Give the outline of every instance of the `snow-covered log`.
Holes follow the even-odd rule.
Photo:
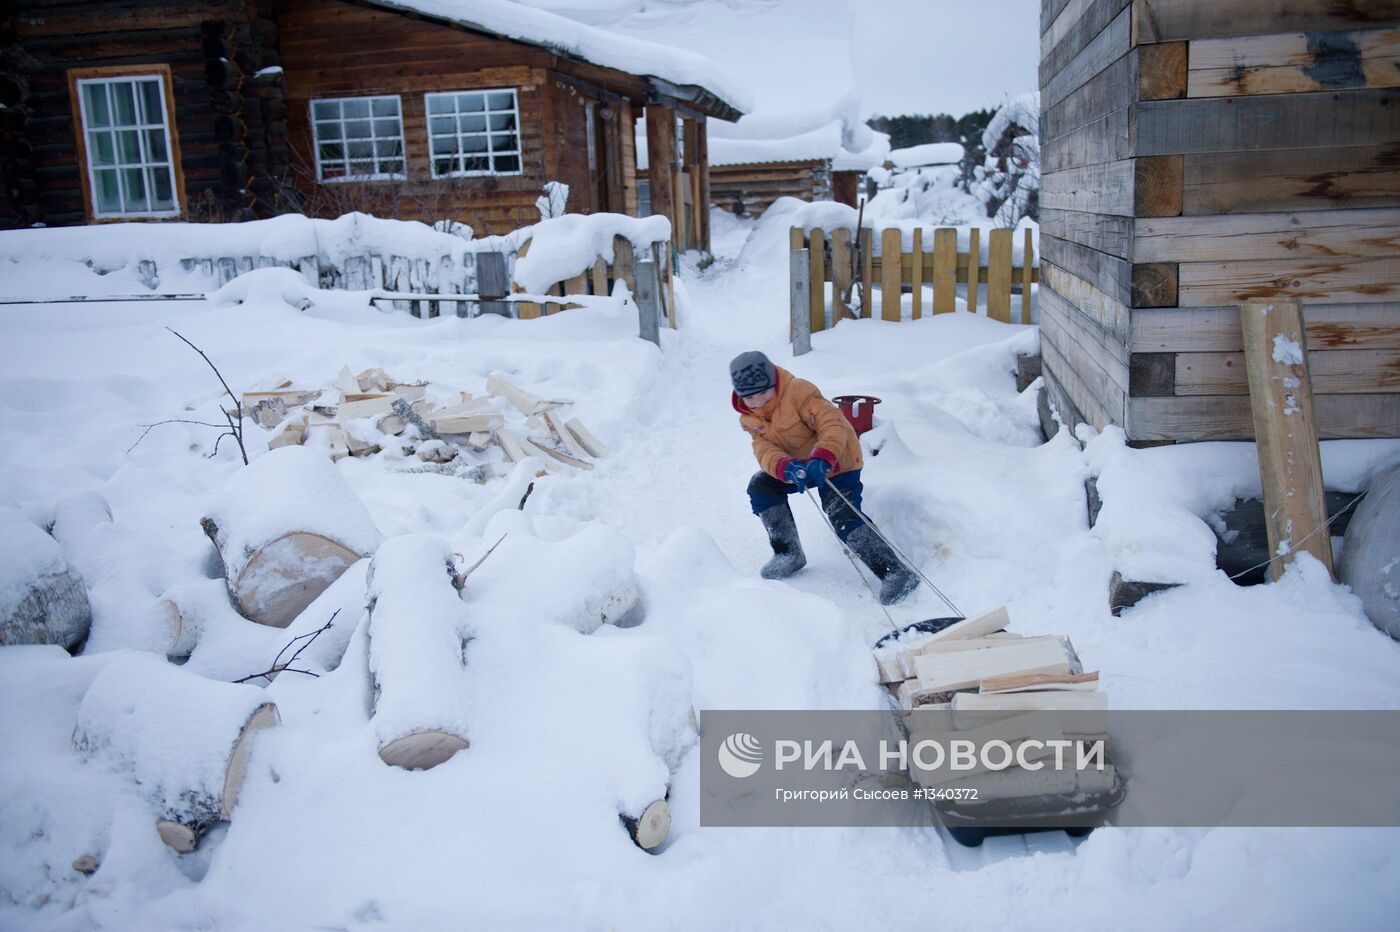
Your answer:
[[[1367,496],[1358,507],[1346,534],[1342,558],[1338,568],[1340,580],[1349,586],[1360,599],[1369,618],[1377,629],[1400,641],[1400,465],[1395,465],[1376,476],[1371,482]]]
[[[85,758],[97,760],[130,777],[155,808],[161,838],[177,851],[191,850],[203,833],[220,820],[230,820],[245,775],[255,733],[279,723],[276,706],[256,687],[216,682],[184,671],[147,653],[131,653],[114,658],[93,681],[80,706],[72,744]]]
[[[0,508],[0,645],[53,644],[72,649],[86,637],[91,624],[91,610],[82,579],[70,565],[60,544],[16,510]]]
[[[658,848],[668,835],[671,822],[671,812],[668,802],[664,799],[658,799],[644,808],[640,814],[634,817],[624,813],[620,817],[637,846],[648,852]]]
[[[412,770],[433,768],[469,745],[465,720],[467,651],[471,637],[465,608],[454,585],[453,550],[444,540],[430,535],[410,535],[391,539],[379,549],[369,567],[369,668],[373,681],[373,712],[371,721],[381,759],[388,764]]]
[[[548,541],[532,536],[529,518],[520,514],[507,524],[495,523],[489,533],[510,532],[499,550],[474,573],[467,590],[470,601],[478,597],[511,603],[516,612],[537,621],[563,624],[588,635],[606,623],[628,628],[643,621],[644,609],[634,570],[635,548],[623,534],[605,525],[591,525],[562,541]]]
[[[201,525],[219,550],[230,592],[242,613],[260,624],[285,627],[351,565],[374,552],[381,538],[368,512],[333,464],[312,450],[292,446],[275,449],[232,475],[210,503]]]
[[[248,621],[240,616],[230,601],[226,585],[218,579],[205,579],[195,582],[176,585],[161,595],[160,603],[166,614],[169,622],[167,656],[174,659],[188,658],[196,647],[202,634],[210,624],[231,622],[247,625]]]

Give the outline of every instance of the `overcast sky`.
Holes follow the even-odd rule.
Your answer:
[[[946,112],[956,117],[974,109],[997,105],[1005,98],[1038,89],[1040,0],[855,0],[854,68],[864,116]]]

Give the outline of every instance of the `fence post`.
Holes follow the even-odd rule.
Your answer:
[[[842,227],[833,230],[831,239],[833,292],[833,325],[844,318],[851,317],[850,309],[844,297],[845,293],[851,286],[853,273],[851,235],[851,230]]]
[[[934,294],[932,310],[934,314],[952,312],[956,310],[957,233],[954,228],[936,228],[934,236],[934,273],[933,278]]]
[[[790,316],[794,356],[804,355],[811,351],[811,324],[812,320],[810,312],[809,252],[806,248],[790,250]]]
[[[989,232],[988,295],[988,317],[1004,322],[1010,322],[1010,295],[1012,280],[1012,231],[1007,228],[995,228]]]
[[[660,347],[659,324],[662,282],[658,258],[654,255],[652,259],[635,261],[636,290],[634,296],[638,308],[639,318],[639,336]]]
[[[969,231],[968,270],[967,275],[968,291],[967,306],[969,311],[975,314],[978,308],[979,300],[981,260],[980,255],[980,228],[972,227]]]
[[[888,228],[882,232],[881,279],[881,315],[883,320],[897,322],[902,319],[902,277],[901,273],[902,259],[902,231],[897,228]]]
[[[1027,227],[1024,231],[1022,269],[1021,318],[1021,324],[1028,324],[1032,323],[1031,306],[1031,291],[1034,263],[1034,251],[1031,228]]]
[[[924,248],[921,228],[915,228],[913,232],[911,261],[911,318],[915,320],[921,319],[922,313],[922,295]]]
[[[821,228],[814,228],[810,233],[808,250],[809,254],[809,274],[808,278],[810,315],[809,326],[809,333],[824,330],[826,325],[825,286],[826,277],[825,268],[825,234]]]
[[[1252,301],[1241,306],[1240,313],[1244,352],[1263,493],[1270,554],[1271,577],[1276,581],[1299,550],[1311,553],[1334,575],[1330,535],[1324,528],[1327,521],[1319,447],[1314,420],[1305,331],[1300,306],[1295,302]]]
[[[861,271],[861,318],[872,318],[874,314],[873,283],[873,228],[862,228],[859,232]]]

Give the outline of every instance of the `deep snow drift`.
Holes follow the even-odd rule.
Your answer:
[[[810,565],[785,583],[757,579],[767,544],[742,491],[755,466],[728,400],[727,360],[755,347],[832,394],[881,396],[865,474],[868,512],[968,613],[1007,604],[1017,633],[1066,633],[1120,708],[1394,708],[1400,705],[1400,648],[1369,625],[1354,597],[1305,562],[1275,585],[1238,589],[1209,564],[1207,519],[1258,475],[1239,445],[1129,451],[1115,434],[1040,443],[1033,392],[1014,391],[1015,355],[1037,350],[1037,331],[960,312],[911,322],[849,321],[814,337],[814,353],[794,360],[787,351],[786,246],[790,221],[780,213],[756,225],[714,215],[720,260],[704,273],[682,268],[679,331],[664,331],[661,351],[637,338],[635,312],[595,306],[533,321],[419,319],[365,309],[299,311],[283,302],[57,305],[0,315],[0,475],[22,518],[44,527],[60,517],[60,544],[93,589],[94,643],[77,659],[55,648],[0,648],[0,924],[8,928],[854,928],[1003,927],[1032,915],[1040,927],[1389,927],[1400,901],[1400,850],[1394,830],[1098,830],[1080,843],[1058,834],[989,840],[982,850],[956,849],[940,830],[700,829],[699,764],[689,709],[719,708],[880,708],[885,701],[868,647],[887,625],[813,507],[793,502]],[[364,563],[351,569],[284,632],[222,616],[206,630],[185,671],[225,682],[264,670],[286,641],[341,612],[325,643],[303,657],[320,678],[283,674],[264,687],[283,723],[259,736],[234,818],[189,855],[177,856],[155,838],[152,802],[124,773],[78,756],[70,745],[84,692],[114,659],[162,623],[153,605],[171,587],[210,584],[212,551],[198,526],[212,493],[243,466],[227,445],[212,459],[213,432],[187,423],[160,426],[130,451],[144,423],[217,418],[218,383],[165,324],[207,350],[236,388],[282,380],[328,385],[343,364],[478,391],[496,370],[541,397],[569,397],[608,450],[592,471],[553,471],[517,510],[528,473],[478,485],[448,476],[396,474],[380,460],[344,459],[336,465],[385,539],[422,534],[469,566],[505,533],[508,541],[467,580],[460,629],[472,634],[463,676],[450,684],[472,746],[430,772],[386,768],[375,752]],[[607,567],[631,559],[647,608],[642,625],[579,633],[565,608],[586,595],[568,543],[583,540]],[[1104,592],[1113,570],[1153,568],[1187,583],[1113,619]],[[637,850],[617,817],[667,792],[675,821],[659,856]],[[1400,457],[1400,443],[1373,442],[1324,453],[1362,479]],[[1088,528],[1082,481],[1099,474],[1105,520]],[[895,617],[924,618],[940,606],[922,590]],[[101,864],[90,878],[68,866],[85,853]]]

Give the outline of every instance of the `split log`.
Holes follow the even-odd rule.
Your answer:
[[[409,535],[391,539],[380,548],[369,566],[368,595],[370,620],[368,664],[373,683],[372,724],[380,757],[387,764],[412,770],[433,768],[469,746],[464,715],[468,704],[465,671],[470,634],[466,609],[454,585],[453,549],[442,539],[429,535]]]
[[[487,378],[486,387],[488,392],[505,398],[523,414],[528,417],[569,402],[558,400],[541,400],[536,396],[520,388],[499,375],[493,374]]]
[[[82,642],[91,627],[92,613],[82,579],[70,564],[60,544],[16,510],[4,509],[0,511],[0,645],[33,644],[54,644],[70,649]]]
[[[643,850],[650,852],[658,848],[668,835],[671,822],[671,811],[666,799],[658,799],[646,806],[639,815],[634,817],[623,813],[620,818],[636,845]]]
[[[239,614],[230,601],[227,586],[217,578],[174,586],[161,595],[160,602],[169,622],[169,630],[166,656],[172,659],[186,659],[192,654],[202,635],[210,625],[220,623],[247,623]]]
[[[523,446],[527,453],[546,456],[566,465],[585,470],[591,470],[593,465],[568,453],[555,449],[547,444],[527,438],[523,442]]]
[[[336,468],[322,456],[305,447],[291,446],[272,451],[232,475],[213,499],[201,524],[218,550],[233,599],[244,616],[259,623],[283,628],[352,564],[375,551],[381,538],[368,512]]]
[[[565,430],[582,450],[589,455],[596,458],[601,457],[606,450],[593,434],[589,432],[578,418],[570,418],[564,424]]]
[[[216,682],[181,670],[148,654],[134,653],[114,658],[95,679],[80,705],[72,743],[79,753],[127,775],[155,807],[161,839],[178,851],[192,850],[201,835],[218,822],[231,819],[248,765],[254,734],[279,723],[277,709],[257,687]]]

